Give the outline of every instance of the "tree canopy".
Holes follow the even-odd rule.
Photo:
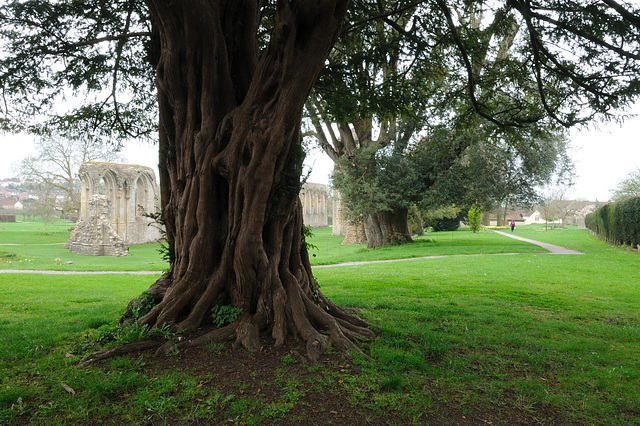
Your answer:
[[[612,69],[589,68],[594,56],[610,54],[599,40],[603,35],[578,22],[575,15],[605,13],[607,5],[595,6],[588,11],[581,10],[577,3],[554,3],[554,10],[547,9],[539,3],[497,2],[403,2],[393,14],[387,2],[373,6],[362,1],[348,13],[354,23],[345,29],[307,104],[314,126],[314,133],[324,151],[343,168],[353,164],[368,170],[341,170],[334,182],[339,190],[351,194],[342,198],[353,211],[352,217],[364,217],[382,211],[393,211],[395,216],[412,202],[405,185],[390,176],[385,180],[392,185],[383,189],[385,178],[378,176],[382,170],[388,176],[390,167],[380,164],[376,173],[371,169],[392,151],[395,162],[406,148],[422,137],[421,132],[447,124],[450,133],[481,133],[502,143],[483,141],[485,156],[502,154],[512,170],[503,172],[502,182],[477,179],[474,189],[476,201],[490,190],[511,189],[511,194],[493,195],[498,202],[511,198],[521,202],[535,200],[534,187],[549,179],[549,167],[566,167],[565,144],[555,143],[552,154],[550,144],[536,134],[555,134],[554,140],[563,139],[559,127],[573,125],[590,119],[596,114],[606,118],[617,105],[608,101],[616,99],[625,103],[624,97],[638,90],[625,71],[615,77]],[[627,30],[635,34],[636,43],[626,39],[628,53],[637,51],[637,33],[632,23],[628,23]],[[561,48],[564,43],[581,46],[570,52]],[[384,17],[370,25],[361,24],[376,15]],[[535,151],[546,152],[534,166]],[[467,147],[458,144],[457,156],[462,156]],[[548,18],[559,11],[562,20]],[[443,164],[440,178],[449,166]],[[609,84],[601,84],[606,73]],[[457,202],[464,203],[459,190]],[[411,174],[405,166],[403,177]],[[403,200],[393,205],[392,199]]]
[[[149,13],[143,2],[128,0],[104,1],[5,1],[0,10],[0,44],[3,55],[0,61],[0,86],[3,102],[0,108],[2,119],[0,123],[5,130],[24,130],[41,133],[52,127],[60,134],[66,129],[107,137],[118,140],[149,135],[157,128],[157,105],[154,80],[154,64],[159,53],[156,45],[152,46],[152,27]]]
[[[352,2],[336,48],[318,84],[326,112],[337,121],[344,117],[397,116],[455,99],[465,101],[469,109],[502,124],[524,124],[550,117],[567,126],[600,116],[608,117],[631,102],[638,93],[638,46],[639,32],[638,7],[626,2],[544,1],[517,0],[501,1],[422,1],[378,2],[359,0]],[[154,93],[154,68],[161,52],[149,10],[141,0],[47,2],[40,0],[6,1],[0,12],[0,38],[3,54],[0,64],[2,103],[0,110],[4,129],[37,129],[46,124],[61,127],[80,122],[90,129],[123,138],[149,135],[156,127],[157,105]],[[268,2],[258,11],[261,25],[255,29],[260,35],[256,49],[263,49],[274,19],[274,4]],[[508,58],[497,59],[506,48],[512,51]],[[60,103],[73,99],[61,111]],[[354,97],[353,87],[358,87],[359,94]]]
[[[618,183],[615,188],[612,189],[612,200],[617,202],[622,201],[629,198],[636,197],[640,197],[640,167],[631,172],[621,180]]]

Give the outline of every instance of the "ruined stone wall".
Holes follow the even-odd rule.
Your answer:
[[[91,244],[96,245],[96,230],[88,231],[90,223],[96,224],[96,213],[91,211],[90,205],[97,195],[103,196],[107,207],[103,208],[101,224],[108,223],[109,227],[119,236],[126,245],[140,244],[158,241],[161,236],[159,229],[155,226],[148,226],[153,221],[144,215],[148,213],[155,213],[158,195],[154,172],[151,168],[137,165],[95,162],[87,162],[82,165],[79,171],[81,183],[81,203],[78,222],[76,226],[79,230],[84,229],[85,236],[80,233],[76,233],[76,246],[87,243],[92,238]],[[90,251],[87,247],[84,251]]]
[[[84,255],[99,256],[123,256],[130,255],[124,241],[116,232],[113,228],[109,218],[111,214],[111,204],[105,195],[99,194],[94,194],[86,204],[89,217],[87,220],[79,220],[75,228],[71,231],[70,238],[65,247],[73,253]]]
[[[328,199],[326,185],[313,183],[305,183],[302,188],[300,194],[300,199],[302,203],[303,211],[303,220],[304,224],[313,228],[320,228],[328,226],[327,201]]]

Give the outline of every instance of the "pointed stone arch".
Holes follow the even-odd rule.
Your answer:
[[[73,232],[67,245],[71,251],[82,254],[93,254],[113,251],[105,249],[98,250],[82,248],[85,244],[89,244],[87,232],[94,226],[108,227],[127,245],[148,243],[157,241],[161,237],[159,229],[155,226],[149,226],[152,220],[145,215],[155,213],[158,196],[155,174],[151,168],[145,166],[111,163],[88,162],[82,165],[79,172],[81,183],[81,203],[79,221],[76,227],[77,232]],[[104,217],[96,217],[90,206],[99,204]],[[90,242],[95,246],[95,235]],[[103,231],[104,236],[110,232]]]

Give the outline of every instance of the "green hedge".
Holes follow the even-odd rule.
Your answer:
[[[640,243],[640,197],[635,197],[617,203],[604,205],[585,217],[585,225],[600,238],[615,244],[626,245],[630,245],[636,248]]]
[[[0,214],[0,222],[16,222],[16,215],[14,214]]]

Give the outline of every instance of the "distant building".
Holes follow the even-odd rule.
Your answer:
[[[507,214],[506,219],[507,223],[514,222],[517,224],[529,225],[532,224],[545,224],[546,222],[543,218],[541,213],[537,210],[529,211],[523,211],[525,210]],[[547,223],[562,223],[561,219],[556,220]]]
[[[20,184],[21,183],[19,179],[15,178],[7,178],[3,179],[0,179],[0,187],[6,188],[10,186],[16,186]]]
[[[8,209],[22,210],[24,206],[23,205],[19,200],[12,198],[2,198],[4,199],[0,199],[0,208],[10,210]]]
[[[507,224],[513,221],[518,225],[544,224],[546,223],[541,214],[538,210],[521,210],[507,214],[506,219]],[[497,219],[490,219],[490,226],[497,226]],[[557,220],[548,222],[558,224],[562,223],[562,218]]]
[[[580,227],[584,226],[584,217],[588,214],[594,211],[600,206],[610,203],[611,202],[589,201],[566,200],[564,208],[564,219],[547,222],[553,224],[577,225]],[[545,222],[540,211],[536,209],[534,210],[521,210],[508,213],[506,217],[506,223],[514,222],[518,225],[545,224]],[[497,226],[497,219],[491,218],[490,223],[491,226]]]

